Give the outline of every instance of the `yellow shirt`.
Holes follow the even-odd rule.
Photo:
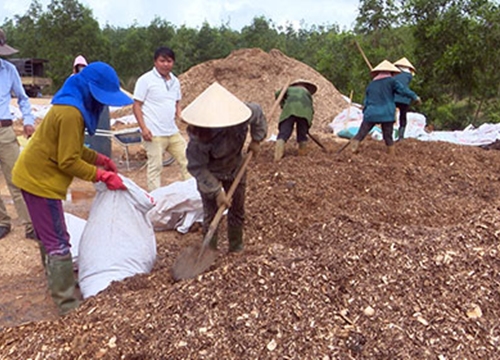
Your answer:
[[[84,119],[77,108],[65,105],[53,105],[40,124],[19,157],[12,171],[12,181],[18,187],[30,193],[41,197],[53,199],[65,199],[67,191],[74,177],[89,181],[95,181],[96,171],[95,163],[97,156],[96,152],[84,146]]]

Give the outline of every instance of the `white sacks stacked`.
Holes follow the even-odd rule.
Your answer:
[[[127,190],[112,191],[107,189],[105,184],[101,183],[96,184],[97,194],[92,204],[88,220],[80,241],[78,253],[78,279],[81,292],[84,298],[92,296],[108,287],[112,281],[119,281],[131,276],[142,273],[148,273],[152,270],[156,257],[156,240],[152,224],[146,215],[155,205],[154,199],[146,192],[129,179],[121,176]]]

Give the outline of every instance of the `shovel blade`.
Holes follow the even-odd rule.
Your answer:
[[[208,269],[213,263],[217,257],[217,251],[207,247],[203,249],[201,244],[188,247],[181,251],[172,268],[172,275],[175,281],[193,278],[199,275]]]

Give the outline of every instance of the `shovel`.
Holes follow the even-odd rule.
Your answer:
[[[172,269],[172,276],[176,281],[195,277],[202,273],[210,267],[217,257],[217,251],[210,248],[209,245],[211,239],[216,231],[223,214],[227,207],[224,203],[219,208],[210,225],[201,245],[198,244],[184,249],[176,260]],[[254,153],[248,152],[227,194],[227,198],[231,199],[233,194],[241,179]],[[288,79],[281,92],[274,104],[267,118],[271,120],[272,116],[278,107],[290,83],[290,79]]]
[[[327,153],[329,153],[328,149],[314,136],[310,133],[308,131],[308,136],[319,146],[320,146],[323,151]]]
[[[217,251],[209,247],[210,241],[216,231],[224,212],[228,207],[223,203],[219,208],[210,225],[201,245],[195,245],[187,248],[181,252],[174,265],[172,271],[174,280],[178,281],[179,280],[193,278],[207,270],[217,257]],[[248,164],[252,157],[253,153],[248,152],[227,194],[227,198],[231,199],[246,169]]]

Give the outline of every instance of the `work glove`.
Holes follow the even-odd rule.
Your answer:
[[[228,209],[231,205],[231,201],[227,196],[223,188],[222,190],[222,187],[216,197],[216,201],[217,205],[219,208],[223,205],[225,205]]]
[[[248,148],[248,152],[252,152],[254,159],[259,154],[260,150],[260,142],[253,140],[252,140],[249,145]]]
[[[105,170],[117,173],[117,167],[115,163],[109,158],[106,156],[102,154],[98,153],[97,156],[95,163],[96,166],[102,166]]]
[[[415,101],[414,100],[415,105],[421,105],[422,103],[422,101],[420,97],[417,97]]]
[[[109,190],[127,190],[127,189],[119,175],[117,173],[110,171],[106,171],[101,169],[97,169],[96,176],[96,181],[99,181],[104,182]]]

